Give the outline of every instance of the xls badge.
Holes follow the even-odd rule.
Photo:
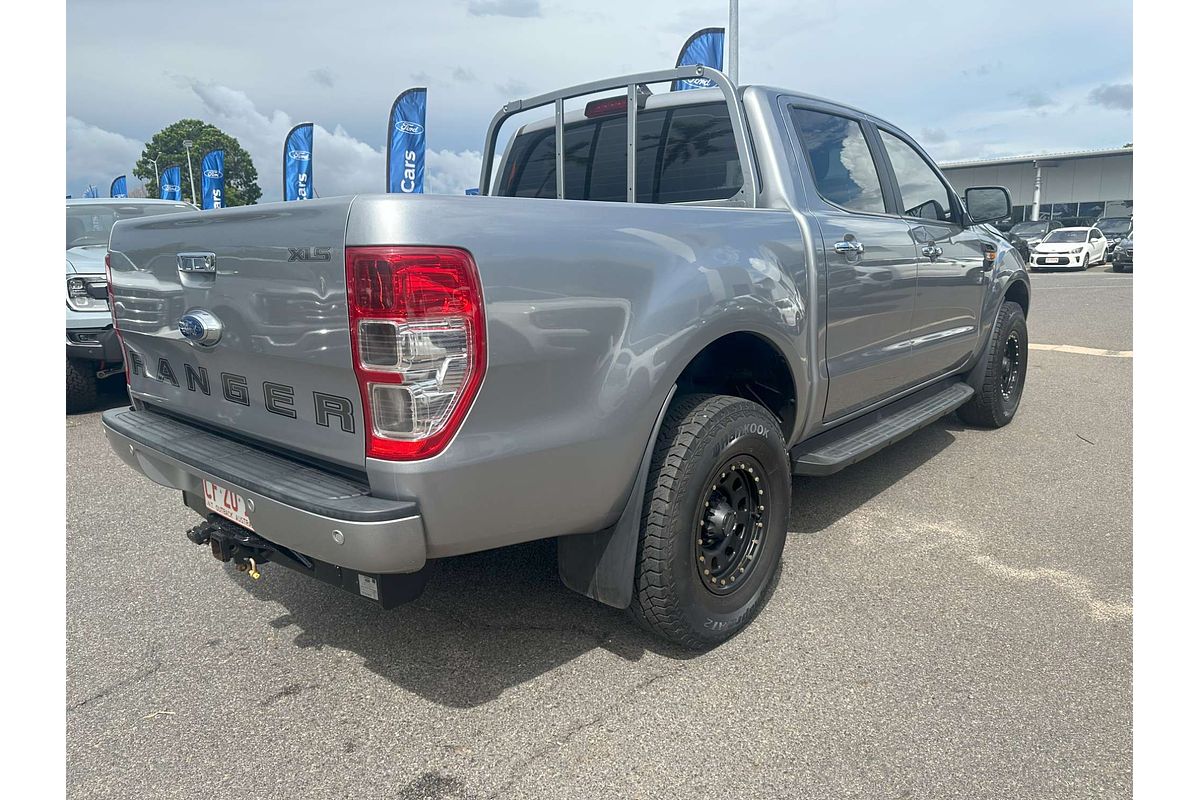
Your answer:
[[[193,309],[184,314],[178,321],[178,327],[183,337],[192,343],[202,346],[211,346],[216,344],[221,338],[223,327],[218,318],[210,312],[200,309]]]

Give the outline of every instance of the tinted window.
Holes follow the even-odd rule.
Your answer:
[[[1129,231],[1132,226],[1131,220],[1119,218],[1100,219],[1097,223],[1099,230],[1106,234],[1123,234]]]
[[[818,191],[826,200],[851,210],[879,213],[885,212],[881,181],[861,127],[857,121],[844,117],[806,109],[793,108],[791,112],[795,126],[801,136],[810,164]]]
[[[727,199],[735,195],[744,181],[726,105],[721,102],[699,106],[643,111],[638,115],[637,178],[637,201],[665,203]],[[626,117],[622,114],[570,124],[564,131],[565,198],[623,202],[626,198]],[[497,193],[506,196],[553,198],[557,195],[553,128],[519,135]]]
[[[880,130],[881,137],[897,180],[905,215],[927,219],[948,221],[953,219],[953,203],[949,190],[926,160],[907,143],[884,130]]]
[[[1076,229],[1064,229],[1051,232],[1043,241],[1047,243],[1079,243],[1084,242],[1087,238],[1089,232]]]

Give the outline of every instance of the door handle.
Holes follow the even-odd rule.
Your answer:
[[[933,245],[925,245],[921,251],[922,255],[930,259],[931,261],[936,259],[943,254],[943,250],[939,246]]]
[[[857,254],[861,255],[865,251],[865,247],[861,242],[844,240],[835,243],[833,247],[834,251],[844,255]]]

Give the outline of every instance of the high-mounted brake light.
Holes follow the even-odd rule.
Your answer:
[[[626,95],[617,96],[590,101],[585,105],[584,114],[586,118],[591,118],[628,113],[628,99]],[[635,101],[639,110],[645,108],[646,102],[651,93],[648,87],[644,83],[637,86]]]
[[[486,360],[485,323],[478,271],[471,255],[462,249],[441,247],[350,247],[346,249],[348,309],[355,370],[359,382],[366,422],[366,455],[370,457],[393,460],[410,460],[431,457],[444,449],[461,424],[482,381]]]
[[[628,103],[626,96],[621,96],[590,101],[585,105],[585,117],[592,118],[610,115],[621,114],[626,112]]]

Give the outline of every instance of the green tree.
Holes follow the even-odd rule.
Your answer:
[[[182,119],[155,134],[146,145],[133,170],[133,175],[142,180],[149,197],[158,198],[160,194],[152,159],[157,159],[159,173],[171,166],[180,165],[182,198],[200,205],[191,195],[188,170],[188,156],[183,141],[192,140],[191,163],[197,194],[201,191],[201,160],[206,152],[216,149],[225,150],[225,181],[224,206],[253,205],[263,194],[257,182],[257,171],[249,155],[236,139],[212,125],[196,119]]]

